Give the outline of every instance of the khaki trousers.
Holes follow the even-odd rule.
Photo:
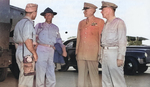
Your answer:
[[[103,49],[102,52],[102,87],[127,87],[126,84],[124,77],[123,66],[119,67],[117,65],[117,58],[118,54],[118,50],[117,48],[115,49]]]
[[[92,61],[83,60],[79,60],[77,61],[78,67],[78,87],[100,87],[100,79],[98,71],[98,62]]]
[[[19,76],[19,80],[18,87],[33,87],[33,83],[34,75],[30,76],[24,76],[23,63],[22,51],[22,47],[20,46],[18,46],[16,53],[16,61],[18,65],[20,72]]]
[[[44,46],[38,45],[37,49],[38,59],[36,63],[36,87],[55,87],[56,83],[55,70],[55,65],[53,61],[54,50],[53,48]]]

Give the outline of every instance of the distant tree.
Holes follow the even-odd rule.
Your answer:
[[[130,41],[129,40],[128,45],[142,45],[142,41]]]
[[[138,37],[133,37],[127,36],[128,45],[142,45],[142,39],[141,39]]]

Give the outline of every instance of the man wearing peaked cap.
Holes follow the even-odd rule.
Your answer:
[[[52,9],[48,7],[49,8],[47,8],[39,15],[44,16],[45,20],[46,21],[42,23],[38,23],[35,27],[36,34],[37,38],[38,45],[37,50],[38,57],[39,57],[37,62],[36,65],[36,87],[44,87],[45,79],[46,76],[46,87],[55,87],[56,83],[55,72],[55,65],[53,61],[55,47],[54,46],[55,43],[59,43],[60,44],[62,49],[66,48],[65,47],[62,42],[62,40],[60,36],[59,29],[56,25],[52,23],[52,18],[53,20],[54,15],[58,14],[52,10]],[[67,53],[66,54],[66,50],[63,50],[63,51],[62,55],[66,57]]]
[[[124,66],[125,56],[127,40],[126,37],[126,28],[125,24],[123,20],[117,17],[115,17],[115,11],[118,6],[113,3],[107,2],[102,1],[102,5],[100,9],[103,11],[101,11],[103,18],[106,18],[107,20],[103,29],[101,42],[102,50],[102,87],[127,87],[126,84],[124,77],[123,66]]]
[[[110,7],[115,10],[118,6],[116,4],[109,2],[102,1],[102,5],[100,9],[101,10],[106,7]]]
[[[101,33],[104,25],[104,21],[101,19],[94,16],[94,14],[97,8],[98,7],[90,3],[84,3],[84,7],[83,8],[84,12],[84,16],[87,18],[81,21],[80,22],[78,26],[77,40],[76,51],[76,57],[78,68],[78,87],[100,87],[101,83],[100,82],[100,78],[98,72],[98,59],[100,55],[100,45]]]
[[[97,9],[97,6],[94,5],[90,3],[86,3],[85,1],[84,5],[83,10],[90,9],[90,8]]]
[[[33,60],[32,66],[34,66],[36,60],[37,62],[37,60],[38,57],[33,45],[37,45],[35,40],[36,40],[35,32],[33,21],[36,17],[37,13],[37,9],[38,5],[36,4],[31,3],[27,4],[25,9],[26,13],[25,17],[18,22],[15,27],[14,32],[13,40],[14,40],[17,51],[16,49],[16,61],[20,70],[19,78],[18,87],[33,87],[33,81],[34,75],[28,76],[24,76],[26,71],[24,67],[23,66],[23,56],[29,55],[34,57],[34,62]],[[34,74],[34,67],[31,68],[33,68],[31,73]],[[31,69],[30,67],[27,69]],[[26,74],[27,75],[27,72]]]

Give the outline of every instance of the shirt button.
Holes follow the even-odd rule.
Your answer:
[[[86,27],[85,29],[87,29]]]
[[[85,36],[85,38],[86,38],[86,37]]]

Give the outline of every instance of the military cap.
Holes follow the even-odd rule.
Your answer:
[[[116,4],[109,2],[102,1],[102,5],[100,9],[101,10],[106,7],[110,7],[114,9],[116,9],[118,6]]]
[[[91,9],[89,8],[98,9],[96,8],[98,7],[93,4],[84,2],[84,6],[82,10]]]
[[[38,5],[36,4],[30,3],[26,5],[25,11],[28,12],[33,12],[37,10]]]

